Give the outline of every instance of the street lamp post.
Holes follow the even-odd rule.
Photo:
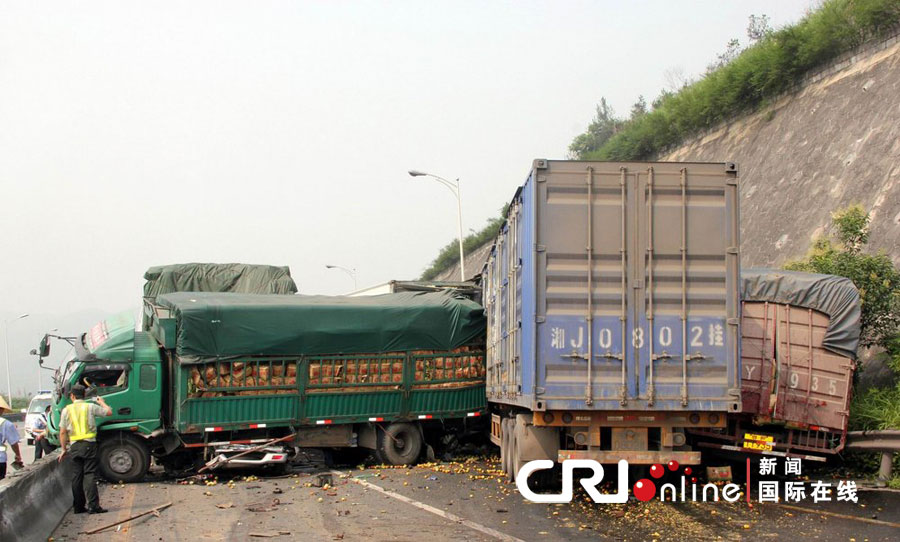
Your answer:
[[[354,291],[358,290],[357,280],[356,275],[356,270],[336,265],[326,264],[326,268],[331,269],[337,269],[342,271],[349,275],[352,279],[354,284]]]
[[[25,313],[11,320],[4,320],[5,338],[5,360],[8,389],[9,406],[12,407],[11,384],[11,375],[9,361],[9,326],[11,322],[23,319],[29,316],[29,314]]]
[[[464,255],[463,242],[463,235],[461,207],[460,187],[459,178],[453,182],[433,174],[416,170],[408,170],[409,175],[414,177],[423,176],[430,177],[447,187],[453,194],[457,200],[458,220],[458,236],[460,264],[460,280],[465,281]]]

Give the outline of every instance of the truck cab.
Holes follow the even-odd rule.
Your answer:
[[[54,393],[54,403],[50,419],[50,441],[58,445],[60,412],[70,403],[69,394],[74,385],[83,385],[87,390],[87,399],[102,396],[112,410],[111,416],[97,417],[99,464],[103,476],[112,481],[138,479],[144,475],[150,463],[148,439],[162,426],[163,382],[162,359],[156,342],[146,333],[135,330],[135,319],[128,313],[116,315],[97,324],[74,341],[74,348],[58,371]],[[41,345],[45,352],[49,348]]]

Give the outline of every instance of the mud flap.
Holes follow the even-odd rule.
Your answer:
[[[516,416],[515,429],[520,462],[524,462],[542,459],[557,461],[559,450],[559,429],[555,427],[534,426],[531,422],[532,416],[528,414],[520,414]]]

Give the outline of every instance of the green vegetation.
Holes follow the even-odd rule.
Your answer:
[[[753,45],[741,50],[738,40],[732,40],[702,78],[673,91],[664,91],[652,104],[649,112],[640,97],[628,120],[617,119],[603,98],[587,131],[574,139],[569,149],[572,156],[581,159],[614,160],[645,160],[697,133],[711,128],[738,115],[764,107],[770,99],[791,89],[806,73],[870,39],[886,36],[900,25],[900,0],[825,0],[819,8],[794,25],[773,32],[768,26],[768,17],[751,16],[747,34]]]
[[[861,333],[861,345],[866,346],[876,346],[885,350],[879,357],[900,376],[900,273],[883,251],[875,254],[866,253],[865,248],[869,238],[869,216],[862,207],[857,205],[839,211],[833,214],[834,237],[825,237],[815,240],[808,254],[804,259],[786,264],[787,269],[833,274],[850,278],[859,290],[862,304]],[[856,394],[851,405],[850,425],[852,429],[900,429],[900,385],[896,384],[887,388],[870,388]]]
[[[861,343],[864,347],[877,346],[893,352],[898,345],[898,334],[900,330],[900,272],[894,266],[890,258],[883,252],[872,254],[864,252],[869,236],[869,216],[862,207],[857,205],[833,213],[832,220],[836,236],[816,239],[804,259],[787,263],[786,269],[829,274],[850,278],[859,290],[862,304],[861,333]]]
[[[851,422],[854,429],[863,430],[879,430],[900,428],[900,387],[889,388],[870,388],[855,398],[851,405]]]
[[[504,205],[499,217],[489,219],[486,225],[479,231],[465,237],[463,241],[464,253],[467,255],[495,237],[504,221],[507,213],[508,205]],[[438,255],[420,277],[420,280],[430,280],[459,262],[458,239],[454,239],[442,248]]]

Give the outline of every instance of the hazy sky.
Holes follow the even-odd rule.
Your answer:
[[[623,115],[641,93],[651,101],[676,73],[695,77],[735,36],[744,42],[748,15],[768,13],[775,28],[801,18],[812,1],[456,2],[19,2],[0,0],[0,227],[0,319],[28,312],[46,319],[10,328],[14,369],[35,340],[33,327],[50,325],[51,315],[86,311],[115,311],[138,306],[143,272],[150,265],[194,261],[289,264],[302,293],[340,294],[353,289],[350,278],[324,264],[357,268],[360,287],[390,280],[415,278],[456,234],[456,204],[444,186],[405,174],[412,167],[462,181],[464,229],[479,229],[511,196],[535,158],[564,158],[570,141],[587,126],[602,95]]]

